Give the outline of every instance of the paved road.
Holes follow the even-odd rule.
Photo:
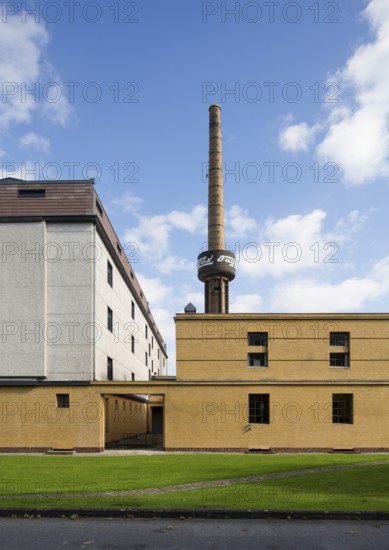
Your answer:
[[[152,550],[156,549],[203,550],[252,550],[281,550],[288,549],[311,550],[335,550],[339,548],[343,550],[387,550],[389,537],[389,521],[350,521],[336,520],[332,521],[302,520],[219,520],[131,519],[82,519],[78,520],[58,519],[24,519],[0,518],[0,550],[7,550],[67,550],[73,549]]]

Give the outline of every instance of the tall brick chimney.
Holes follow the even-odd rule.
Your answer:
[[[221,123],[221,109],[219,105],[211,105],[209,109],[209,163],[208,186],[208,248],[198,256],[198,278],[205,283],[205,313],[229,313],[229,282],[235,278],[235,255],[231,252],[226,250],[224,232],[224,192]]]

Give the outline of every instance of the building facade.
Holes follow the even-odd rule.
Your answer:
[[[272,449],[280,451],[329,451],[339,449],[374,450],[389,450],[386,421],[389,415],[389,314],[248,314],[208,315],[178,314],[176,318],[177,340],[177,384],[193,384],[196,388],[185,403],[192,424],[191,447],[211,449]],[[178,439],[182,442],[185,436],[182,432]]]
[[[95,191],[93,181],[26,181],[9,178],[0,181],[0,217],[1,267],[0,308],[1,331],[0,352],[0,385],[33,387],[51,384],[88,384],[92,381],[144,381],[167,373],[167,357],[166,346],[151,313],[149,305],[126,255],[126,246],[121,244]],[[139,405],[145,396],[128,396],[128,407],[132,406],[133,400],[140,400],[136,410],[140,413],[144,408]],[[142,422],[139,418],[139,426],[127,426],[128,430],[141,431]]]
[[[166,347],[153,318],[147,301],[121,244],[94,189],[93,181],[51,182],[27,182],[10,179],[0,181],[0,226],[2,250],[2,281],[0,307],[2,342],[0,353],[0,378],[50,381],[133,380],[148,380],[155,375],[163,375],[167,373]]]

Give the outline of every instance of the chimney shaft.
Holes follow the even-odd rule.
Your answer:
[[[221,108],[217,105],[212,105],[209,110],[209,163],[208,186],[208,248],[211,250],[222,250],[225,248],[224,237],[224,200],[223,177],[222,143],[221,120]]]
[[[198,278],[205,283],[205,313],[228,313],[229,307],[229,282],[235,278],[235,255],[231,252],[226,250],[224,235],[224,191],[222,157],[221,110],[218,105],[212,105],[209,109],[209,164],[208,187],[208,250],[201,253],[198,257]]]

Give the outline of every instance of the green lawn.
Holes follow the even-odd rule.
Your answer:
[[[205,488],[198,490],[152,496],[132,497],[123,498],[117,497],[115,506],[138,508],[167,508],[203,510],[210,509],[251,510],[315,510],[338,511],[389,511],[389,465],[370,467],[351,471],[333,472],[246,484],[239,484],[214,488]]]
[[[155,456],[66,457],[0,456],[0,508],[26,507],[31,508],[132,508],[181,508],[196,509],[213,508],[248,509],[389,510],[389,466],[389,455],[328,455],[324,454],[272,455],[210,454],[195,455],[189,454],[177,455],[168,454]],[[118,491],[125,491],[154,487],[161,487],[184,483],[209,481],[326,466],[366,462],[375,460],[388,460],[388,466],[367,467],[348,471],[309,475],[265,482],[150,496],[131,497],[118,495]],[[105,491],[113,492],[111,497],[100,496]]]

